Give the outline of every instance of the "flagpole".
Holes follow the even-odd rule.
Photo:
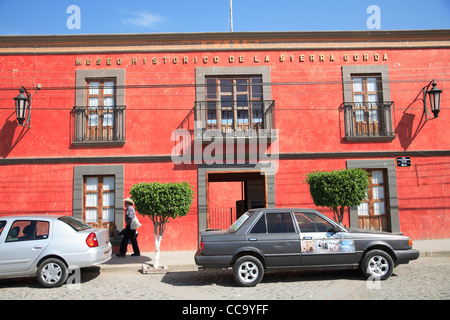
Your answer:
[[[232,0],[230,0],[230,31],[233,32],[233,22],[232,7]]]

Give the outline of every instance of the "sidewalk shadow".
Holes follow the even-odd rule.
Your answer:
[[[129,254],[127,254],[126,257],[118,257],[114,255],[112,256],[110,260],[102,264],[107,265],[116,265],[135,264],[148,264],[153,260],[148,256],[144,255],[138,256],[132,256]]]

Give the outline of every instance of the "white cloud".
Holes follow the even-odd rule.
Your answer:
[[[144,11],[142,12],[124,12],[127,14],[132,16],[128,18],[122,18],[122,23],[125,25],[132,25],[147,28],[153,29],[157,27],[158,24],[164,21],[164,18],[161,16],[153,14]]]

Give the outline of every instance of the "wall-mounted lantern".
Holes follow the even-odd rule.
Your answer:
[[[23,126],[28,125],[28,128],[30,128],[30,121],[31,99],[31,93],[30,93],[22,86],[20,90],[19,89],[20,94],[16,97],[14,99],[15,101],[16,117],[19,125]]]
[[[441,97],[442,90],[436,88],[436,84],[437,85],[433,79],[423,90],[424,94],[424,110],[426,117],[428,112],[427,109],[427,104],[426,97],[428,93],[429,98],[430,108],[435,118],[437,118],[440,111],[440,107]],[[429,89],[430,85],[432,85],[432,89]]]

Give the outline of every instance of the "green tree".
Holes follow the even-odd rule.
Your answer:
[[[152,220],[154,228],[155,244],[155,259],[154,268],[158,268],[159,262],[161,240],[166,226],[170,219],[174,219],[188,214],[193,198],[193,190],[189,183],[185,182],[177,183],[164,183],[154,182],[152,183],[140,183],[132,186],[130,192],[132,198],[135,203],[135,207],[140,214],[147,216]]]
[[[345,207],[358,206],[367,196],[367,192],[369,184],[368,173],[362,169],[347,169],[343,170],[338,170],[330,172],[320,171],[315,171],[307,174],[304,182],[308,184],[313,201],[316,206],[327,207],[331,208],[334,214],[334,218],[338,223],[342,223],[345,210]]]

